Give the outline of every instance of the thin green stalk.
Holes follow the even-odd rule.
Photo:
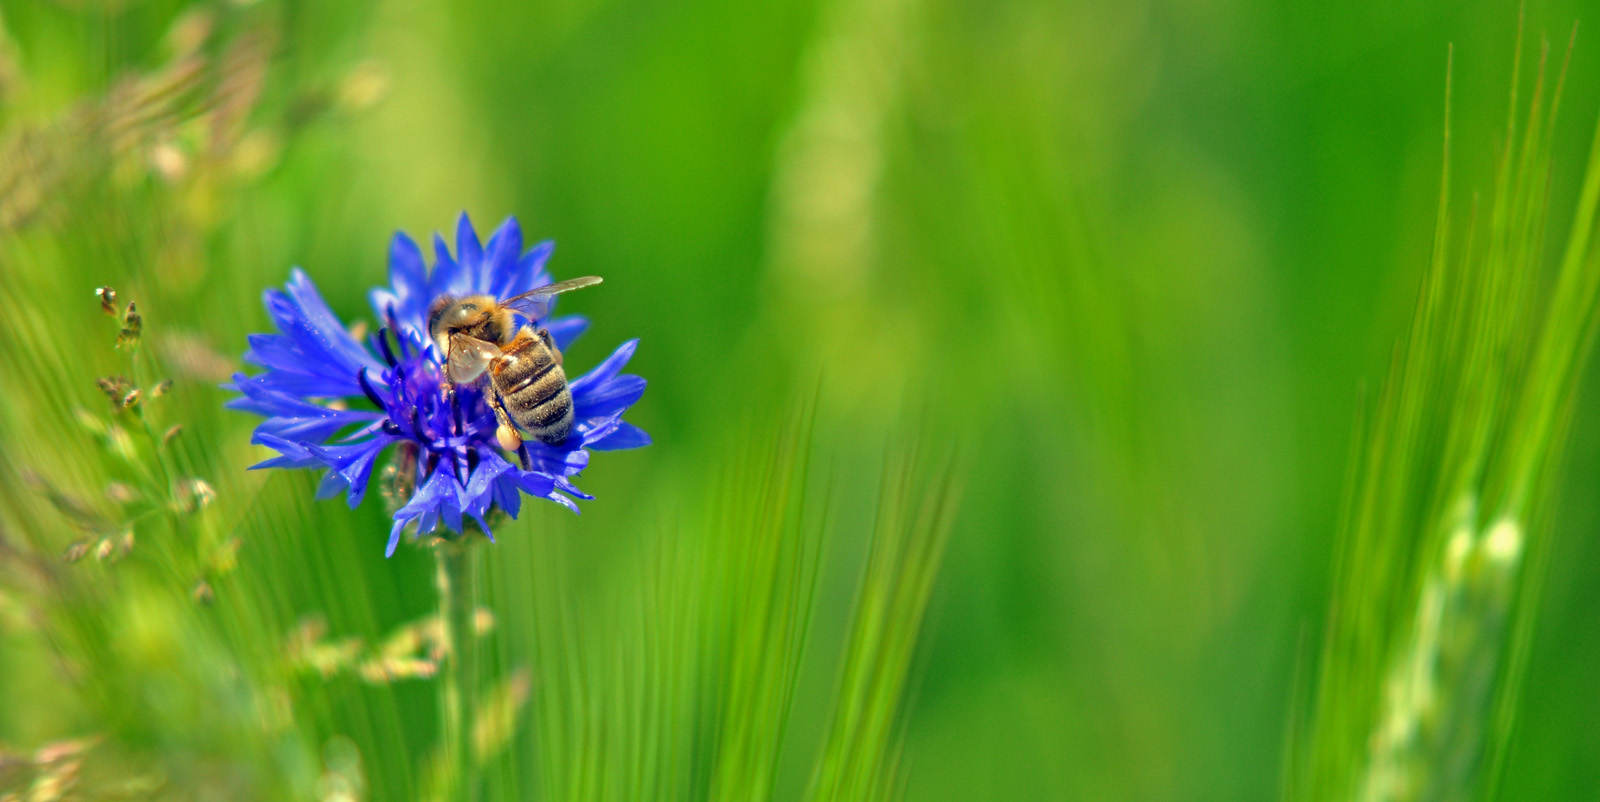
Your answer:
[[[459,539],[443,540],[435,548],[440,609],[439,620],[449,652],[443,666],[440,704],[443,765],[447,779],[441,786],[449,791],[446,799],[452,802],[469,802],[476,798],[478,774],[473,745],[475,684],[477,666],[476,639],[473,631],[475,610],[475,572],[476,550],[467,535]]]

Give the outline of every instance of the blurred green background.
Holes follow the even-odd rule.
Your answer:
[[[92,379],[120,368],[91,290],[110,283],[145,312],[148,348],[178,380],[164,420],[184,423],[183,458],[218,489],[215,530],[241,537],[240,572],[275,590],[283,628],[307,613],[371,639],[432,609],[430,558],[415,548],[383,560],[383,506],[312,502],[315,476],[248,474],[250,417],[220,410],[246,334],[268,329],[259,294],[302,265],[346,322],[368,317],[365,291],[385,280],[389,236],[449,231],[464,208],[484,232],[514,213],[531,239],[556,239],[555,275],[603,274],[607,285],[566,303],[594,325],[566,359],[583,369],[628,337],[643,340],[631,368],[651,384],[630,418],[656,437],[647,450],[598,455],[579,485],[599,496],[580,517],[541,508],[503,531],[488,563],[537,564],[543,541],[559,541],[572,594],[595,594],[647,534],[699,513],[718,469],[758,419],[817,391],[816,476],[834,523],[797,696],[778,797],[803,787],[866,537],[885,444],[921,424],[932,440],[966,443],[965,491],[919,648],[907,703],[905,796],[911,799],[1266,800],[1280,795],[1285,742],[1320,640],[1353,432],[1409,316],[1434,230],[1448,46],[1454,45],[1455,186],[1487,191],[1519,31],[1514,3],[915,0],[220,3],[0,0],[0,336],[0,536],[70,542],[24,474],[92,495],[105,483],[70,409],[105,405]],[[1598,609],[1600,404],[1581,398],[1552,557],[1502,798],[1588,799],[1600,774]],[[142,747],[129,762],[235,748],[187,728],[203,714],[130,728],[74,693],[52,655],[53,638],[14,591],[0,601],[0,742],[18,747],[109,730]],[[324,692],[326,738],[357,718],[371,798],[406,798],[408,785],[377,770],[429,744],[432,691],[420,682],[372,688],[349,682]],[[1553,220],[1565,220],[1600,100],[1600,41],[1580,29],[1555,148]],[[178,81],[195,56],[210,100],[154,100],[160,114],[128,112],[131,82]],[[1530,2],[1523,42],[1547,32],[1559,54],[1574,20],[1600,21],[1596,4]],[[526,577],[506,568],[487,603],[510,609]],[[508,666],[521,660],[516,616],[501,612]],[[75,135],[83,119],[108,120],[106,136]],[[149,645],[149,667],[159,674],[166,646]]]

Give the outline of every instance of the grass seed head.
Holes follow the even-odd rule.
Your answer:
[[[122,328],[117,337],[116,348],[130,350],[136,349],[140,342],[142,335],[142,316],[137,310],[135,302],[129,302],[123,317]]]

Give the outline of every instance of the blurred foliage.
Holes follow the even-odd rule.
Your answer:
[[[267,328],[259,297],[301,264],[347,322],[363,319],[392,232],[442,229],[464,208],[482,220],[517,214],[532,236],[557,240],[556,275],[603,274],[608,284],[574,302],[595,324],[566,357],[581,369],[625,337],[643,338],[632,368],[652,382],[635,416],[657,445],[598,458],[581,485],[598,496],[581,517],[535,506],[482,557],[483,605],[494,618],[481,685],[494,710],[475,733],[490,799],[609,797],[1264,799],[1284,794],[1335,584],[1336,532],[1359,410],[1369,407],[1422,290],[1434,243],[1447,45],[1454,43],[1452,209],[1495,191],[1518,14],[1511,2],[1284,4],[1087,0],[845,0],[653,4],[581,0],[540,3],[0,0],[0,675],[0,783],[30,783],[70,762],[85,797],[418,799],[435,742],[431,555],[415,547],[383,560],[384,510],[313,502],[314,475],[249,473],[251,420],[220,408],[246,334]],[[1587,487],[1600,475],[1600,424],[1580,394],[1565,441],[1570,469],[1551,515],[1515,718],[1497,775],[1503,799],[1569,799],[1593,789],[1598,543]],[[1600,98],[1600,48],[1580,32],[1549,150],[1548,211],[1528,225],[1566,235]],[[1597,18],[1593,3],[1530,2],[1523,42]],[[100,285],[143,317],[137,350],[113,347],[124,325],[99,310]]]
[[[1305,755],[1295,755],[1293,797],[1310,799],[1461,800],[1488,797],[1514,724],[1529,631],[1537,616],[1547,549],[1548,506],[1564,450],[1580,364],[1587,359],[1600,318],[1600,260],[1591,247],[1600,195],[1600,134],[1596,140],[1559,266],[1545,271],[1551,133],[1567,78],[1568,51],[1552,53],[1546,40],[1537,54],[1526,111],[1521,107],[1522,50],[1514,61],[1511,105],[1493,193],[1462,215],[1452,207],[1450,124],[1446,115],[1445,164],[1431,266],[1420,294],[1411,331],[1399,345],[1370,429],[1356,457],[1357,483],[1346,503],[1332,601],[1305,738]]]

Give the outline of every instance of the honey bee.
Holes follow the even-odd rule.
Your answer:
[[[517,451],[524,441],[519,428],[550,445],[558,445],[566,439],[574,422],[573,402],[562,364],[562,356],[548,330],[527,325],[516,326],[518,314],[531,321],[544,318],[554,295],[599,284],[603,279],[591,275],[550,284],[500,301],[489,295],[441,296],[429,307],[429,336],[445,357],[445,393],[452,392],[455,384],[484,383],[484,397],[497,418],[496,440],[506,451]]]

